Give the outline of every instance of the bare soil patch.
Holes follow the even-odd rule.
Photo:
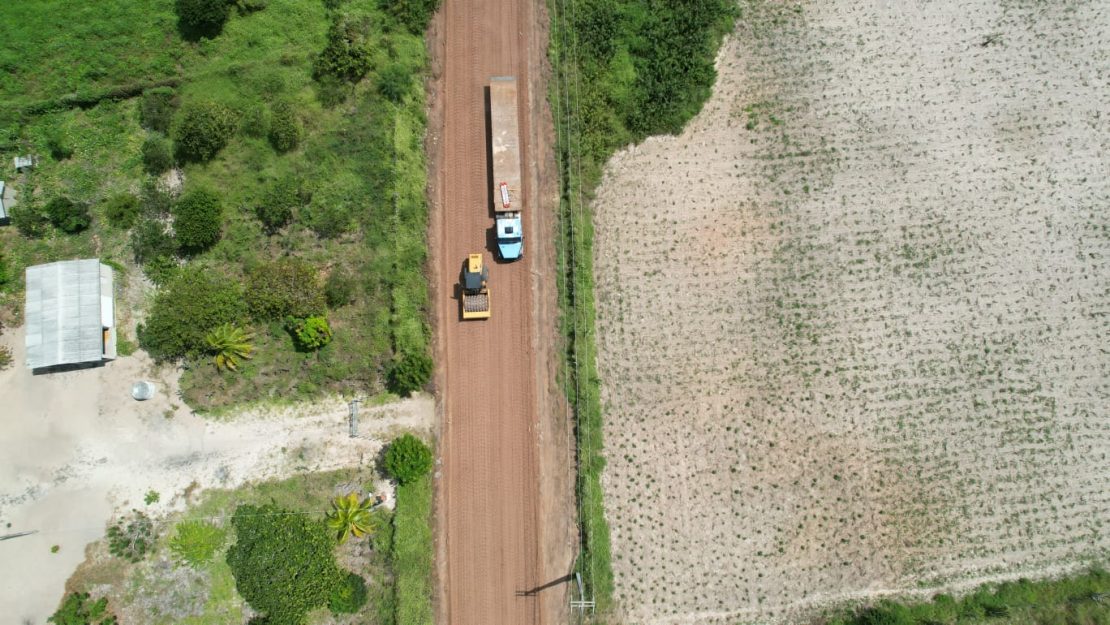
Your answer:
[[[1110,9],[1093,1],[1049,5],[1003,0],[894,4],[745,2],[737,31],[721,49],[715,95],[679,137],[653,138],[612,158],[595,200],[599,365],[607,418],[606,504],[610,516],[618,603],[629,623],[720,623],[784,618],[830,602],[921,588],[957,587],[975,580],[1066,571],[1110,547],[1104,527],[1110,519],[1108,410],[1110,275],[1109,88]]]

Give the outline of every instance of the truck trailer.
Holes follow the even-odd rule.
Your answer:
[[[517,105],[518,107],[516,77],[492,77],[490,81],[490,138],[493,170],[492,175],[493,186],[492,196],[495,215],[496,241],[499,255],[502,260],[509,261],[521,258],[523,254],[523,238],[522,223],[523,197],[521,185],[521,163]]]

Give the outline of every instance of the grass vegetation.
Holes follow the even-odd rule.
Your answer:
[[[605,517],[600,478],[604,466],[601,411],[595,362],[592,248],[593,230],[587,201],[600,178],[603,165],[615,150],[654,134],[677,133],[708,99],[715,78],[714,57],[722,37],[730,30],[736,7],[726,0],[552,0],[551,58],[555,71],[550,97],[556,122],[560,183],[560,238],[559,243],[561,327],[566,340],[566,374],[564,382],[577,422],[579,527],[582,543],[577,566],[602,616],[612,607],[613,580],[610,559],[609,530]]]
[[[331,341],[318,350],[299,350],[283,320],[253,320],[254,350],[237,372],[220,371],[200,348],[155,355],[185,361],[182,389],[191,406],[209,411],[248,401],[308,398],[323,392],[378,393],[390,383],[385,373],[398,363],[427,357],[425,254],[424,74],[427,61],[422,31],[400,17],[435,3],[400,0],[237,2],[217,29],[200,32],[179,21],[174,8],[202,11],[211,3],[167,0],[108,0],[92,5],[72,0],[4,4],[0,12],[6,35],[0,42],[0,63],[9,78],[0,87],[0,161],[21,154],[38,155],[38,166],[6,182],[19,192],[15,227],[0,230],[11,280],[0,296],[2,317],[17,321],[23,301],[19,276],[27,265],[93,255],[117,263],[138,279],[139,269],[157,284],[172,284],[184,264],[229,284],[242,284],[253,269],[292,255],[309,264],[322,285],[334,274],[346,275],[345,288],[324,310]],[[360,64],[352,82],[317,69],[337,28]],[[140,312],[150,297],[139,289],[120,307],[125,318],[147,318],[147,339],[157,316]],[[222,318],[197,320],[200,338],[219,323],[247,320]],[[141,342],[156,352],[166,337]]]
[[[433,489],[431,475],[425,475],[397,487],[392,553],[392,563],[395,576],[396,625],[432,625],[434,618],[432,607],[431,580],[434,549],[430,523],[432,507]]]
[[[987,625],[1004,623],[1008,625],[1104,625],[1110,622],[1110,574],[1100,568],[1094,568],[1084,573],[1059,579],[1034,582],[1026,579],[998,584],[988,584],[959,599],[947,594],[940,594],[925,602],[904,603],[885,601],[873,606],[846,612],[821,620],[829,625]]]

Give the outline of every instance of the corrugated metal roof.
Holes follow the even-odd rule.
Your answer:
[[[8,215],[6,203],[6,192],[5,185],[4,181],[0,181],[0,220],[4,220],[8,218]]]
[[[59,262],[28,267],[26,271],[26,332],[27,366],[34,369],[59,365],[99,361],[105,358],[106,346],[110,344],[109,358],[115,356],[114,307],[112,287],[113,278],[111,268],[101,264],[97,258]],[[110,327],[110,336],[106,338],[104,331],[105,326]]]

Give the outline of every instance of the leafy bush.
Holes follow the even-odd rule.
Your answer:
[[[150,551],[156,538],[153,523],[149,517],[140,511],[133,510],[130,516],[120,520],[108,528],[107,533],[109,552],[113,555],[127,560],[131,562],[138,562]]]
[[[226,540],[226,531],[210,523],[195,520],[178,523],[176,527],[174,536],[169,539],[169,549],[179,561],[187,565],[195,568],[207,563],[224,544]]]
[[[179,104],[173,89],[166,87],[147,89],[142,94],[139,105],[140,124],[145,128],[152,131],[164,134],[169,132],[173,116]]]
[[[315,201],[302,212],[302,220],[322,239],[332,239],[345,233],[352,227],[352,218],[348,207],[342,203],[336,203],[325,201]]]
[[[140,198],[141,214],[150,217],[167,217],[172,213],[174,194],[169,188],[156,179],[151,178],[144,182]]]
[[[302,199],[299,183],[294,177],[283,177],[274,182],[264,196],[261,202],[256,208],[256,213],[267,232],[272,234],[289,223],[293,217],[293,209],[301,205]]]
[[[141,149],[142,158],[145,170],[151,175],[158,175],[172,168],[174,163],[172,145],[166,138],[159,135],[152,135],[145,140]]]
[[[276,261],[259,264],[248,272],[246,283],[246,302],[253,317],[260,320],[271,320],[282,319],[289,316],[301,318],[322,314],[325,308],[323,291],[314,268],[305,261],[295,258],[283,258]]]
[[[398,63],[389,63],[379,72],[377,85],[379,92],[388,99],[396,103],[400,103],[411,88],[412,78],[410,72],[402,65]]]
[[[29,238],[40,238],[49,233],[50,219],[32,200],[20,204],[11,210],[11,221],[22,234]]]
[[[87,229],[92,222],[87,205],[76,203],[66,197],[60,196],[51,199],[45,206],[45,212],[51,222],[62,231],[69,233],[76,233]]]
[[[387,382],[390,390],[399,395],[406,396],[424,387],[431,378],[433,370],[433,362],[427,354],[421,352],[417,353],[405,353],[397,360],[392,363],[387,372]]]
[[[265,9],[268,5],[268,0],[231,0],[240,15],[244,15]]]
[[[433,466],[433,455],[428,446],[411,434],[404,434],[392,442],[385,454],[384,463],[386,471],[401,484],[407,484],[427,474]]]
[[[330,343],[332,337],[332,333],[326,319],[322,316],[311,316],[306,318],[295,318],[291,317],[287,319],[287,326],[294,339],[298,349],[305,351],[315,351]]]
[[[117,228],[125,230],[133,226],[139,214],[139,201],[137,197],[128,193],[121,193],[113,196],[104,201],[103,206],[104,215],[110,224]]]
[[[355,573],[349,573],[341,584],[334,589],[328,599],[328,607],[334,614],[354,614],[366,603],[368,595],[364,579]]]
[[[9,265],[9,262],[7,257],[1,249],[0,252],[0,292],[6,291],[13,282],[13,275]],[[3,331],[3,324],[0,322],[0,335]]]
[[[350,272],[340,267],[333,270],[329,275],[325,283],[324,290],[326,302],[329,307],[335,309],[352,303],[354,299],[356,283],[354,278]]]
[[[45,132],[46,147],[54,159],[59,161],[69,159],[74,153],[70,137],[63,127],[56,125],[51,125]]]
[[[251,342],[253,338],[253,332],[241,328],[234,324],[228,323],[216,327],[206,335],[205,340],[211,354],[213,355],[217,370],[225,369],[236,372],[241,360],[248,360],[252,358],[251,354],[254,348]]]
[[[71,593],[66,597],[57,611],[47,621],[56,625],[116,625],[118,621],[115,616],[107,613],[107,598],[102,598],[91,602],[89,593]]]
[[[410,33],[417,35],[422,35],[439,4],[439,0],[384,0],[387,9]]]
[[[301,624],[310,610],[328,604],[329,600],[346,582],[343,573],[336,564],[333,549],[334,544],[322,522],[269,505],[264,506],[240,505],[231,520],[238,539],[227,553],[226,560],[233,574],[239,594],[256,610],[262,613],[269,623]]]
[[[9,367],[13,361],[12,351],[9,347],[0,345],[0,370],[3,370]]]
[[[270,120],[269,139],[274,148],[279,152],[286,152],[295,148],[299,143],[303,130],[300,122],[292,105],[287,102],[279,102],[273,106]]]
[[[136,262],[144,264],[158,258],[168,258],[173,256],[177,246],[173,237],[167,230],[165,226],[160,220],[145,218],[135,226],[131,233],[131,245]]]
[[[212,36],[219,34],[229,15],[230,4],[229,0],[175,0],[175,11],[178,17],[181,30],[187,37]]]
[[[156,295],[145,323],[139,328],[138,335],[141,345],[155,358],[161,360],[203,353],[207,350],[205,338],[209,330],[225,323],[234,323],[245,318],[246,309],[239,284],[220,275],[209,268],[197,265],[188,265],[177,271],[171,281]]]
[[[220,198],[216,193],[205,188],[197,188],[185,193],[174,206],[174,230],[179,247],[184,251],[192,253],[204,250],[219,240],[222,228],[222,206]]]
[[[350,82],[357,82],[369,72],[371,63],[371,50],[365,33],[367,26],[341,14],[331,23],[327,36],[327,44],[314,63],[314,77],[320,79],[326,76],[331,76]]]
[[[173,129],[173,136],[179,157],[183,160],[204,162],[211,159],[226,145],[235,131],[238,121],[236,113],[224,105],[212,101],[202,100],[186,103],[178,113],[176,123]]]

